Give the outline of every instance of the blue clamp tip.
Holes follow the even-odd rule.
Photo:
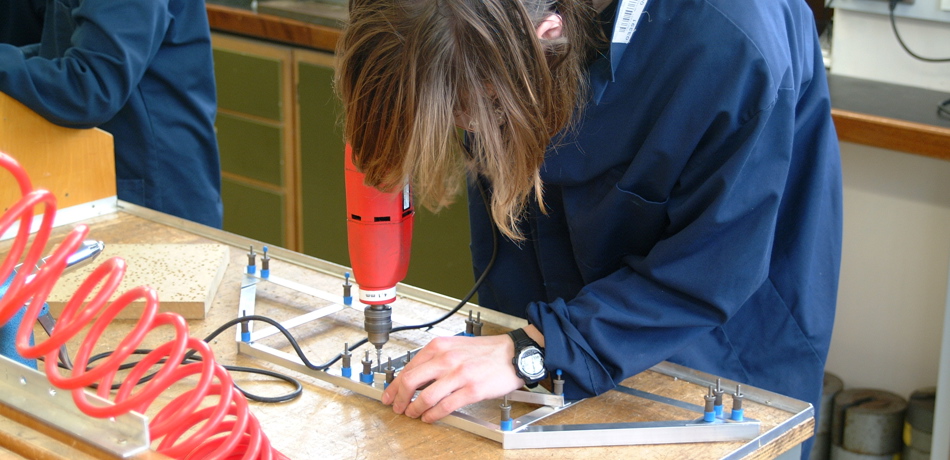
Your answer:
[[[270,270],[268,269],[262,269],[261,272],[261,277],[264,278],[268,278]]]
[[[242,332],[241,335],[241,341],[246,343],[251,341],[251,336],[250,332]]]
[[[703,422],[715,422],[716,419],[715,412],[704,412]]]
[[[374,377],[372,373],[368,374],[359,373],[359,377],[361,382],[363,383],[372,384],[373,382]]]
[[[716,417],[720,417],[720,419],[723,415],[723,406],[721,405],[716,405],[718,406],[714,406],[714,409]]]
[[[736,409],[738,410],[733,410],[731,414],[731,419],[734,421],[740,421],[740,422],[744,420],[744,409]]]
[[[511,431],[513,427],[513,420],[509,419],[510,420],[504,420],[500,422],[500,427],[502,431]]]
[[[352,374],[352,368],[350,367],[343,367],[341,370],[341,374],[342,376],[347,378],[351,378]]]
[[[256,265],[248,265],[247,268],[247,273],[250,274],[255,274],[256,270]]]

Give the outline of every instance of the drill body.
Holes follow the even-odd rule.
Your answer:
[[[409,263],[414,210],[408,185],[398,192],[386,193],[365,184],[365,176],[357,170],[352,160],[353,149],[346,145],[345,174],[348,246],[350,261],[359,290],[359,300],[367,306],[364,311],[364,327],[367,333],[369,342],[375,346],[379,356],[383,346],[388,340],[392,325],[390,304],[395,300],[397,284],[405,278]]]

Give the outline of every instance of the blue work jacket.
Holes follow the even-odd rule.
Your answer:
[[[542,169],[547,215],[532,204],[522,225],[528,240],[520,244],[500,240],[497,259],[478,295],[480,304],[526,318],[544,333],[547,371],[563,370],[567,398],[589,397],[610,390],[621,381],[665,360],[814,403],[817,408],[834,316],[841,249],[842,201],[840,161],[823,64],[811,11],[802,0],[650,0],[622,57],[608,53],[590,67],[591,98],[577,127],[552,144]],[[484,270],[493,252],[490,222],[476,188],[469,188],[473,259],[476,275]]]
[[[20,48],[0,44],[0,89],[55,124],[75,128],[99,127],[114,136],[118,198],[214,227],[221,227],[222,215],[220,165],[213,124],[216,111],[216,97],[208,20],[204,0],[49,0],[47,4],[41,43]]]

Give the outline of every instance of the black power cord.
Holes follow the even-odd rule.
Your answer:
[[[939,59],[923,57],[915,53],[911,50],[908,47],[904,42],[898,31],[896,24],[895,13],[896,6],[900,0],[889,0],[889,13],[891,26],[897,40],[903,49],[911,56],[921,61],[935,63],[950,62],[950,58],[939,58]]]

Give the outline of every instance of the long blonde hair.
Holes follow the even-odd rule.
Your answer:
[[[569,126],[584,97],[584,70],[596,37],[595,13],[588,0],[563,0],[556,5],[563,22],[563,38],[551,41],[538,39],[534,31],[540,21],[555,11],[551,0],[351,0],[350,19],[339,42],[336,86],[345,110],[344,133],[354,150],[354,164],[365,174],[367,184],[388,192],[400,188],[410,179],[416,202],[435,211],[451,202],[458,193],[464,168],[488,178],[492,188],[491,211],[495,224],[509,239],[522,240],[517,224],[532,193],[543,204],[540,170],[546,148],[554,136]],[[469,120],[470,157],[463,153],[458,118]]]

